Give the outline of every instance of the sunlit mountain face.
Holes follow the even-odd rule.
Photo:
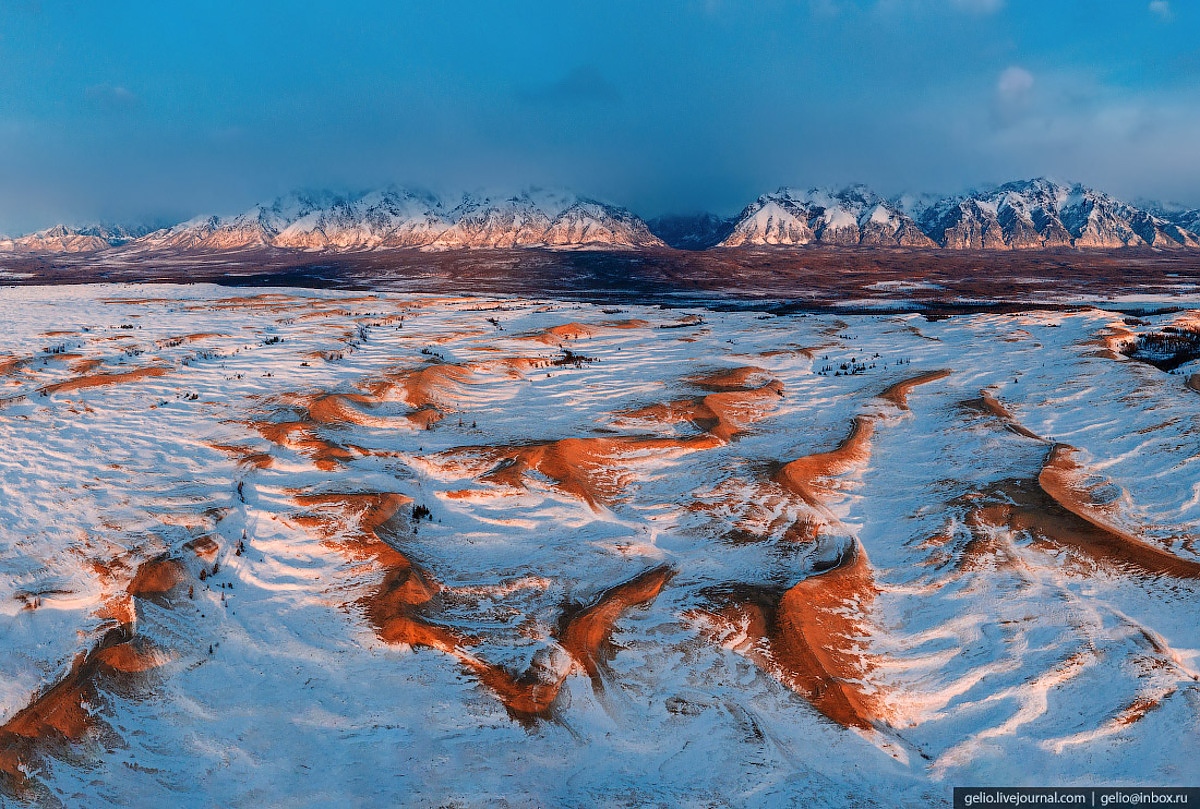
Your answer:
[[[510,195],[467,194],[446,200],[426,191],[396,188],[353,196],[322,192],[298,193],[260,204],[237,216],[202,215],[169,227],[95,225],[84,227],[60,226],[0,242],[0,253],[45,254],[109,251],[117,255],[147,255],[176,251],[222,251],[260,248],[335,253],[413,249],[431,251],[540,248],[638,251],[669,247],[687,250],[774,246],[808,246],[974,250],[1016,250],[1145,247],[1156,249],[1199,248],[1200,211],[1151,203],[1131,204],[1091,188],[1035,178],[956,196],[904,195],[884,198],[862,184],[838,189],[782,189],[761,196],[733,218],[709,214],[658,217],[647,222],[626,209],[569,193],[533,189]]]

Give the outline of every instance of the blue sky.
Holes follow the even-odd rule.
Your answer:
[[[887,194],[907,190],[956,191],[971,185],[1039,175],[1086,182],[1127,197],[1162,197],[1200,206],[1200,10],[1194,0],[1041,0],[705,0],[581,3],[225,2],[3,0],[0,17],[0,232],[14,233],[58,222],[229,213],[297,187],[354,189],[409,182],[441,190],[556,185],[609,199],[645,215],[706,209],[729,213],[774,187],[867,182]]]

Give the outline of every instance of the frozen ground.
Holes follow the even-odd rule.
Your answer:
[[[1111,350],[1132,332],[1173,322],[1166,314],[1132,327],[1105,310],[961,316],[930,322],[918,315],[790,316],[598,306],[550,301],[118,285],[0,290],[0,804],[82,806],[948,806],[951,786],[977,784],[1197,784],[1195,741],[1200,730],[1200,398],[1184,381]]]

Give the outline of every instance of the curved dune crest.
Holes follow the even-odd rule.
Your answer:
[[[621,469],[628,464],[655,457],[670,451],[693,451],[717,446],[717,441],[708,435],[682,441],[670,438],[616,437],[570,438],[522,445],[464,447],[441,453],[437,459],[448,466],[465,462],[470,474],[483,482],[518,490],[528,490],[530,473],[537,473],[548,479],[552,488],[583,501],[594,509],[614,503],[621,497],[632,477]]]
[[[862,654],[863,616],[878,592],[866,553],[854,540],[833,567],[801,580],[776,599],[769,596],[735,605],[718,613],[719,617],[742,632],[742,640],[735,648],[808,701],[825,716],[844,727],[867,730],[876,727],[883,710],[879,699],[863,682],[872,667]]]
[[[1111,519],[1114,508],[1093,504],[1086,488],[1081,485],[1081,468],[1074,460],[1075,448],[1065,444],[1055,444],[1049,452],[1038,478],[1039,487],[1058,505],[1094,530],[1088,531],[1064,531],[1055,533],[1056,538],[1089,550],[1095,555],[1139,568],[1147,572],[1187,578],[1200,578],[1200,562],[1182,558],[1164,548],[1148,543],[1114,523]]]
[[[39,391],[45,395],[49,395],[59,392],[70,391],[121,384],[148,378],[164,376],[171,371],[172,367],[155,365],[134,369],[124,372],[85,374],[62,381],[44,386]]]
[[[733,368],[689,377],[687,381],[694,386],[713,391],[729,391],[733,390],[746,391],[754,388],[758,388],[775,380],[774,374],[758,366],[741,366]]]
[[[835,449],[802,457],[786,464],[775,475],[774,480],[786,490],[802,498],[811,505],[817,505],[831,488],[824,482],[862,467],[870,460],[871,445],[875,424],[873,417],[859,415],[854,418],[850,431]]]
[[[700,398],[679,400],[669,403],[652,405],[620,414],[622,418],[668,424],[686,422],[693,424],[700,430],[726,442],[745,432],[749,425],[762,420],[775,408],[777,401],[783,394],[782,382],[772,381],[758,388],[750,390],[733,390],[709,394]]]
[[[908,379],[892,384],[879,394],[880,398],[893,404],[901,410],[909,411],[908,396],[915,387],[944,378],[951,375],[952,371],[947,369],[924,372]]]
[[[557,345],[565,341],[595,336],[600,333],[601,329],[593,325],[587,325],[576,322],[571,322],[548,328],[536,333],[518,339],[532,340],[549,345]]]
[[[766,418],[778,406],[778,401],[784,394],[783,383],[763,369],[749,366],[693,377],[688,380],[692,385],[714,391],[704,396],[651,405],[619,413],[619,419],[667,424],[686,422],[724,442],[728,442],[745,431],[751,425]]]
[[[183,583],[187,575],[186,569],[179,560],[164,555],[160,557],[140,565],[128,588],[129,594],[136,597],[152,597],[166,595]]]
[[[1011,431],[1025,437],[1044,442],[1045,439],[1023,426],[1007,408],[995,396],[991,390],[985,388],[980,390],[980,396],[977,401],[980,409],[999,419]]]
[[[101,690],[106,684],[122,682],[164,665],[170,659],[144,642],[136,633],[136,599],[159,597],[183,583],[186,569],[179,560],[164,555],[140,564],[128,585],[124,596],[110,599],[96,612],[99,617],[115,622],[88,651],[77,656],[64,677],[38,695],[0,727],[0,792],[27,798],[38,792],[39,786],[30,774],[44,758],[63,755],[90,733],[105,724],[95,708],[102,703]]]
[[[400,386],[404,400],[412,407],[418,409],[429,407],[447,408],[453,401],[461,396],[460,385],[464,383],[471,373],[469,368],[459,365],[447,363],[435,363],[411,370],[401,372],[388,378],[389,385]]]
[[[552,657],[536,656],[530,669],[517,676],[468,652],[473,641],[450,628],[430,622],[423,616],[442,586],[393,547],[379,539],[379,534],[412,499],[394,493],[356,493],[352,494],[293,494],[296,504],[310,508],[336,507],[351,515],[352,529],[339,531],[336,520],[323,514],[296,518],[299,523],[320,528],[333,546],[355,560],[372,559],[382,568],[383,578],[372,592],[357,601],[380,639],[387,643],[432,648],[452,656],[492,690],[514,717],[527,719],[547,716],[572,666],[555,665]],[[666,565],[649,570],[602,593],[592,604],[560,623],[559,644],[581,668],[594,678],[598,676],[602,652],[615,623],[626,610],[653,600],[674,572]]]
[[[562,645],[592,678],[597,679],[602,658],[602,648],[608,639],[616,620],[628,609],[654,600],[674,574],[674,570],[668,565],[661,565],[645,572],[624,583],[604,591],[593,603],[565,621],[559,634],[559,640]]]

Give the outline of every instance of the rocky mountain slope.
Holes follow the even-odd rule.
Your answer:
[[[0,251],[15,253],[79,253],[114,250],[134,255],[168,251],[216,251],[257,248],[309,251],[366,251],[413,248],[428,251],[529,248],[622,250],[669,247],[686,250],[772,246],[816,245],[977,250],[1150,247],[1155,249],[1200,248],[1200,209],[1146,203],[1134,205],[1080,184],[1066,185],[1039,177],[955,196],[909,195],[885,198],[862,184],[836,189],[782,189],[761,196],[732,219],[715,215],[665,216],[647,222],[625,209],[576,195],[532,189],[511,196],[471,194],[450,201],[428,192],[394,187],[353,196],[327,192],[293,193],[234,216],[202,216],[162,229],[101,226],[75,228],[62,225],[17,238],[0,240]]]
[[[994,250],[1081,247],[1109,248],[1147,246],[1159,248],[1200,247],[1195,228],[1200,219],[1196,211],[1179,211],[1174,215],[1133,206],[1102,192],[1077,184],[1068,186],[1042,178],[1008,183],[989,190],[948,197],[902,197],[886,200],[860,184],[837,191],[815,189],[804,191],[786,188],[759,198],[742,212],[722,247],[821,244],[843,245],[941,247],[951,249]]]
[[[59,225],[16,238],[0,238],[0,252],[51,252],[66,253],[89,252],[126,244],[151,232],[153,228],[146,226],[127,226],[103,224],[81,227]]]
[[[951,197],[901,197],[885,200],[864,186],[851,186],[838,191],[784,189],[763,195],[742,212],[722,247],[810,244],[931,247],[936,246],[959,250],[1021,250],[1050,247],[1199,247],[1200,241],[1194,229],[1200,218],[1195,211],[1179,211],[1173,217],[1158,211],[1141,209],[1092,188],[1040,179],[1010,182],[987,191],[976,191]]]
[[[455,204],[447,204],[432,193],[394,188],[352,197],[326,193],[292,194],[233,217],[201,217],[146,236],[132,246],[136,249],[229,249],[266,246],[306,250],[364,250],[394,248],[418,248],[430,250],[537,247],[584,247],[629,248],[663,246],[641,220],[626,210],[585,198],[547,192],[529,191],[510,197],[465,195]]]

